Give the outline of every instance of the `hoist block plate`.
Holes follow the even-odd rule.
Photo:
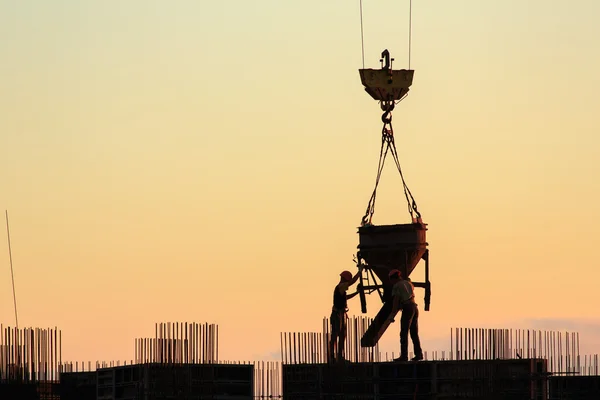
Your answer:
[[[359,238],[358,249],[361,257],[379,278],[384,286],[389,286],[388,272],[393,269],[399,269],[405,277],[409,277],[412,272],[425,253],[427,248],[426,236],[427,224],[418,222],[409,224],[383,225],[379,226],[367,225],[358,228]]]
[[[400,100],[408,92],[413,80],[414,70],[410,70],[368,69],[359,69],[360,78],[362,83],[365,87],[365,91],[374,99],[380,101]]]

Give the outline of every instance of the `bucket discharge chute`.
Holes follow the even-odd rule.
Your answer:
[[[398,269],[405,278],[409,278],[421,259],[425,261],[425,282],[412,282],[415,287],[425,288],[425,311],[429,311],[430,297],[429,266],[429,253],[426,240],[427,225],[423,222],[415,201],[405,181],[400,165],[394,139],[391,112],[397,103],[406,96],[412,83],[414,71],[410,70],[393,71],[389,53],[386,49],[382,54],[382,66],[381,70],[365,69],[358,70],[366,92],[374,99],[379,101],[383,112],[382,145],[375,187],[358,231],[359,241],[357,257],[358,261],[363,267],[358,288],[362,312],[366,313],[366,294],[377,291],[383,305],[361,340],[362,347],[372,347],[376,344],[398,312],[392,309],[391,284],[388,275],[391,270]],[[386,225],[372,225],[377,189],[387,153],[391,153],[401,177],[411,219],[411,223]]]

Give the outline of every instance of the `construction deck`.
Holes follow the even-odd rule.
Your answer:
[[[60,400],[96,400],[97,394],[97,375],[96,370],[92,372],[73,372],[61,373],[59,386]]]
[[[97,400],[182,399],[249,400],[254,398],[254,365],[248,364],[168,364],[152,363],[102,368],[92,372],[73,372],[61,374],[60,387],[60,400]]]
[[[280,339],[281,361],[218,361],[218,329],[208,324],[176,323],[155,325],[156,338],[136,339],[135,360],[80,362],[62,361],[60,331],[56,329],[0,329],[0,400],[56,400],[199,399],[243,400],[304,399],[501,399],[555,400],[600,399],[600,356],[579,354],[579,333],[528,330],[453,328],[450,335],[450,351],[424,353],[426,361],[403,363],[393,362],[394,353],[382,353],[377,345],[365,349],[360,342],[371,321],[364,317],[349,319],[345,351],[350,364],[324,364],[328,358],[329,320],[323,318],[323,332],[282,332]],[[32,337],[32,341],[16,341],[16,337]]]
[[[571,400],[585,400],[600,399],[600,376],[554,376],[549,378],[549,399],[552,400],[566,399]]]
[[[244,400],[253,399],[254,365],[232,364],[223,365],[217,364],[153,364],[131,365],[97,370],[97,400],[126,400],[164,398],[178,398]]]
[[[398,399],[473,399],[487,400],[502,399],[547,399],[547,361],[539,359],[510,360],[431,361],[328,364],[304,364],[284,365],[282,378],[283,398],[287,400],[330,399],[364,399],[375,400]]]

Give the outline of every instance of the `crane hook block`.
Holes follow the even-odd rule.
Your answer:
[[[413,80],[414,70],[393,70],[390,61],[389,51],[385,49],[382,53],[382,62],[385,61],[385,65],[380,69],[359,69],[360,78],[366,92],[374,99],[380,101],[395,101],[399,100],[407,94],[411,85]]]

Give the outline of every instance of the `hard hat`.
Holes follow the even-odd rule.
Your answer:
[[[396,269],[394,269],[390,271],[388,275],[389,278],[392,278],[392,276],[396,275],[400,278],[402,275],[400,271]]]
[[[352,279],[352,273],[349,271],[344,271],[339,275],[343,278],[347,281],[353,280]]]

